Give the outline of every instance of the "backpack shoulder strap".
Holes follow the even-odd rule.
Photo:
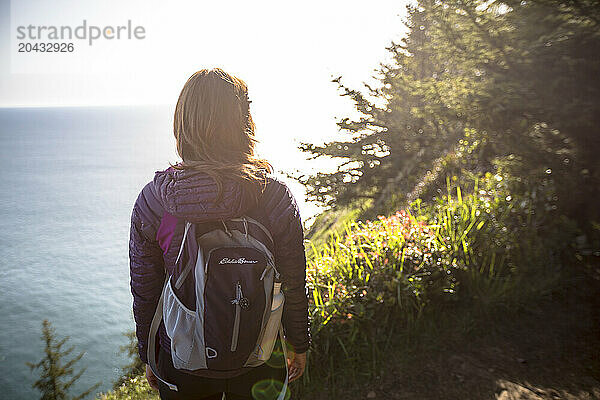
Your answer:
[[[271,244],[274,244],[273,238],[270,232],[263,224],[252,218],[244,215],[245,216],[230,219],[229,221],[237,222],[241,222],[244,223],[246,228],[248,228],[246,224],[250,223],[256,226],[261,229],[261,230],[267,237],[270,240]]]

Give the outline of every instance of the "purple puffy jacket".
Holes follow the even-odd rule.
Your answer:
[[[267,185],[257,206],[253,203],[241,184],[231,181],[223,183],[223,198],[219,204],[212,204],[217,192],[216,182],[206,174],[198,171],[169,169],[157,172],[154,179],[144,187],[137,199],[132,212],[129,248],[131,287],[139,355],[143,362],[147,363],[147,345],[149,329],[165,280],[165,271],[172,272],[182,238],[185,221],[195,223],[236,217],[247,215],[259,221],[269,229],[275,241],[275,260],[283,282],[282,289],[286,297],[283,314],[283,325],[286,339],[298,353],[305,352],[309,346],[308,302],[306,287],[306,263],[302,227],[297,205],[291,193],[285,184],[270,175],[267,179]],[[170,340],[162,323],[159,329],[159,345],[170,353]]]

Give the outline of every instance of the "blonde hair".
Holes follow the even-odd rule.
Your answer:
[[[273,169],[268,161],[255,157],[254,150],[256,141],[255,134],[255,126],[250,113],[247,86],[244,81],[217,68],[197,70],[186,82],[179,96],[174,115],[174,133],[178,153],[183,162],[172,166],[178,169],[191,169],[200,170],[210,175],[217,183],[218,193],[215,202],[221,201],[223,189],[223,180],[230,179],[237,180],[249,188],[256,200],[266,183],[266,173],[271,173]]]

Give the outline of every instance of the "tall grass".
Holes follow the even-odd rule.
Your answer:
[[[522,197],[516,198],[507,193],[503,177],[488,175],[481,180],[476,179],[467,194],[448,178],[446,194],[427,206],[418,200],[408,209],[399,211],[389,217],[379,216],[376,221],[346,223],[343,234],[335,233],[321,246],[311,246],[307,274],[311,302],[310,307],[313,343],[305,378],[306,387],[328,387],[333,391],[337,382],[375,377],[387,365],[391,347],[397,346],[399,337],[407,347],[421,324],[424,315],[446,312],[466,302],[485,315],[500,307],[517,309],[533,299],[547,293],[560,278],[557,268],[557,260],[546,252],[547,244],[538,234],[531,198]]]

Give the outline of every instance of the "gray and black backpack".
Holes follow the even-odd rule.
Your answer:
[[[150,328],[148,346],[148,360],[154,374],[171,389],[177,391],[177,385],[162,380],[156,367],[155,346],[156,334],[162,319],[171,342],[171,354],[174,367],[183,370],[195,371],[200,370],[229,371],[258,366],[270,358],[278,333],[281,337],[284,354],[285,348],[281,323],[284,299],[272,251],[273,240],[268,230],[260,223],[248,216],[218,222],[197,224],[186,222],[183,236],[174,271],[171,275],[167,274],[163,290]],[[285,395],[287,375],[281,394]]]

